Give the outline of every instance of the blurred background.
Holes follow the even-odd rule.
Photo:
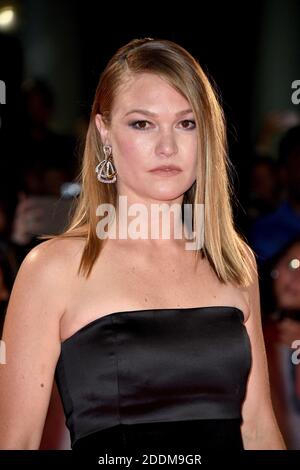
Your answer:
[[[36,236],[44,232],[58,233],[65,227],[74,200],[81,191],[75,180],[79,170],[92,101],[100,73],[117,48],[134,38],[150,37],[174,40],[191,52],[198,60],[220,94],[228,125],[229,156],[234,166],[231,177],[235,195],[233,206],[236,226],[256,253],[258,263],[263,324],[269,363],[272,397],[276,414],[289,449],[300,449],[300,367],[291,360],[296,339],[300,340],[300,45],[300,2],[296,0],[266,0],[247,2],[197,2],[197,8],[191,3],[162,5],[152,2],[109,6],[97,1],[39,0],[8,1],[0,0],[0,334],[12,285],[20,264],[29,250],[39,242]],[[41,449],[69,449],[70,445],[59,396],[54,385]]]

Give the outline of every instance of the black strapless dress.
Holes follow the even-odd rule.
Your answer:
[[[220,449],[239,450],[243,449],[240,427],[242,421],[241,408],[245,395],[247,380],[251,364],[251,346],[245,326],[243,313],[239,308],[228,306],[153,309],[110,313],[91,322],[61,343],[61,353],[56,367],[55,378],[61,398],[71,439],[72,450],[93,449],[99,451],[111,450],[124,451],[154,451],[195,449],[199,451]]]

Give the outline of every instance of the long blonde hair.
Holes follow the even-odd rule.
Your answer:
[[[241,234],[237,232],[234,225],[230,198],[234,197],[232,184],[229,179],[228,173],[231,168],[231,163],[228,157],[226,132],[224,114],[218,99],[218,95],[196,59],[182,47],[171,41],[146,38],[133,40],[119,49],[110,60],[100,77],[92,107],[85,145],[81,171],[77,179],[81,186],[81,192],[76,203],[76,207],[68,227],[63,233],[53,236],[43,236],[39,238],[84,237],[86,241],[78,271],[88,277],[103,245],[103,241],[97,236],[96,229],[97,222],[96,209],[99,204],[110,203],[116,207],[117,194],[116,185],[99,183],[95,174],[95,167],[104,156],[100,134],[95,123],[96,114],[101,114],[106,122],[110,123],[112,104],[127,73],[134,74],[148,72],[157,74],[169,83],[189,101],[194,112],[198,134],[199,168],[195,182],[184,195],[183,203],[193,204],[193,230],[198,237],[199,221],[194,209],[196,204],[204,203],[204,242],[201,255],[206,256],[221,282],[232,282],[241,286],[247,286],[252,280],[251,259],[254,255]],[[196,259],[202,250],[197,248],[195,252]]]

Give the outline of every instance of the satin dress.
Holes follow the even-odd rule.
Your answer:
[[[55,378],[65,413],[66,425],[70,432],[72,450],[122,451],[211,450],[225,449],[230,450],[243,450],[241,431],[242,416],[241,411],[246,391],[247,381],[251,365],[251,349],[249,337],[244,324],[244,314],[239,308],[231,306],[203,306],[205,307],[153,309],[117,312],[104,315],[89,323],[61,343],[61,350],[55,372]]]

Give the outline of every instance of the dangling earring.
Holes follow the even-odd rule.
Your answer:
[[[116,177],[117,173],[115,169],[111,160],[112,152],[112,147],[109,145],[103,145],[103,150],[105,155],[105,159],[101,161],[100,162],[97,166],[95,170],[97,174],[97,178],[100,182],[107,183],[113,183],[116,181]]]

